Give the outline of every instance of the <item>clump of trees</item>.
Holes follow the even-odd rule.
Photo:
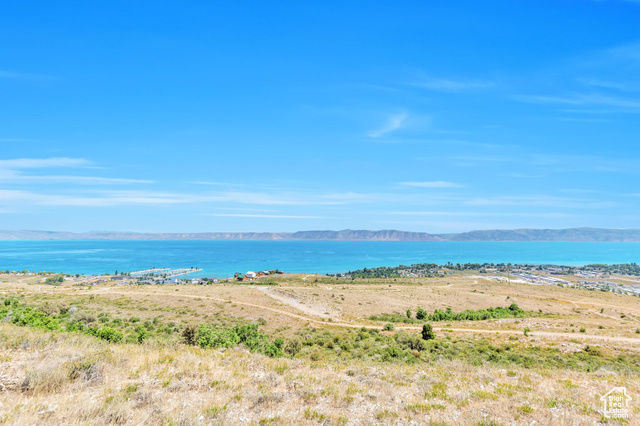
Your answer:
[[[520,308],[517,304],[513,303],[508,307],[491,307],[479,310],[466,310],[459,312],[454,312],[450,307],[443,310],[436,309],[433,313],[429,313],[420,307],[417,308],[415,318],[411,318],[411,311],[407,310],[406,315],[396,314],[383,314],[370,316],[369,319],[376,321],[412,323],[417,323],[427,321],[433,322],[446,321],[477,321],[490,319],[509,318],[519,318],[527,316],[527,312]]]
[[[45,284],[50,285],[57,285],[55,286],[62,284],[64,280],[64,276],[61,274],[59,274],[45,278]]]

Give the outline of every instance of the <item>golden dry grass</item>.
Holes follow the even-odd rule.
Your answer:
[[[288,359],[272,359],[240,349],[221,351],[179,346],[166,348],[149,346],[107,344],[85,336],[56,333],[52,335],[39,331],[2,324],[0,328],[1,352],[0,376],[4,389],[0,394],[2,413],[0,421],[5,424],[256,424],[273,419],[275,424],[373,424],[444,422],[448,424],[475,424],[490,420],[500,424],[529,424],[534,420],[540,424],[592,424],[600,418],[599,397],[614,386],[626,386],[630,394],[637,395],[640,390],[640,381],[635,377],[604,370],[593,373],[565,371],[560,375],[553,371],[485,366],[472,367],[461,362],[447,361],[431,365],[363,364],[332,365]]]
[[[81,334],[52,333],[0,323],[0,424],[411,424],[538,424],[583,425],[601,422],[599,397],[615,386],[625,386],[633,399],[631,424],[640,417],[640,378],[633,374],[602,368],[594,372],[538,368],[504,367],[489,364],[473,365],[457,360],[412,364],[365,363],[355,360],[331,363],[306,359],[273,359],[238,348],[224,350],[202,349],[176,343],[110,344]],[[438,335],[478,335],[496,345],[517,336],[527,346],[557,346],[568,352],[580,350],[587,344],[600,345],[609,353],[640,350],[640,303],[637,298],[607,293],[486,281],[460,276],[432,279],[395,281],[301,280],[305,275],[283,277],[278,293],[313,307],[331,307],[331,320],[305,312],[252,286],[144,286],[50,287],[35,283],[36,277],[1,276],[0,296],[11,296],[32,304],[57,303],[82,306],[84,310],[151,319],[160,316],[164,321],[206,322],[216,316],[226,321],[267,321],[263,329],[286,336],[306,327],[334,330],[375,324],[366,318],[374,314],[400,312],[420,306],[430,311],[450,307],[456,311],[508,305],[514,301],[525,310],[546,313],[543,317],[435,324]],[[525,340],[521,331],[528,326],[535,336]]]

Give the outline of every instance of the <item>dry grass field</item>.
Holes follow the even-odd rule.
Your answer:
[[[569,425],[625,422],[604,418],[600,397],[614,387],[624,386],[632,397],[629,424],[640,424],[640,299],[627,295],[486,280],[459,273],[438,279],[352,280],[304,275],[278,276],[277,285],[235,284],[202,285],[130,286],[103,284],[95,286],[43,285],[36,276],[0,275],[0,299],[7,317],[0,325],[0,424],[427,424],[474,425],[549,424]],[[263,351],[250,351],[242,344],[217,349],[185,344],[185,329],[204,323],[223,330],[241,324],[257,324],[266,339],[282,338],[285,343],[280,354],[269,356]],[[515,303],[528,314],[518,318],[432,322],[436,340],[421,340],[422,321],[395,322],[391,330],[382,331],[387,322],[372,320],[371,315],[415,313],[419,306],[428,312],[450,308],[454,312],[509,306]],[[80,331],[71,332],[9,320],[11,313],[22,307],[82,324],[110,327],[122,333],[118,344]]]

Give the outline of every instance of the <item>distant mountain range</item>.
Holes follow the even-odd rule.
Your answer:
[[[336,241],[503,241],[558,242],[640,242],[640,229],[570,228],[572,229],[526,229],[504,230],[484,230],[450,234],[434,234],[393,230],[372,231],[368,230],[314,231],[302,231],[291,233],[271,233],[267,232],[257,233],[248,232],[240,233],[217,232],[199,233],[144,233],[122,232],[93,232],[81,233],[25,230],[21,231],[0,231],[0,240],[161,240],[313,240]]]

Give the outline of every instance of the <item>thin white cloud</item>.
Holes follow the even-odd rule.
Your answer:
[[[616,97],[599,94],[579,94],[581,93],[567,96],[528,95],[518,95],[514,99],[524,102],[542,104],[558,104],[580,106],[602,106],[622,108],[640,111],[640,101],[621,97]]]
[[[447,211],[401,211],[397,212],[388,212],[388,214],[406,216],[415,216],[438,217],[442,216],[449,217],[482,216],[492,216],[499,217],[503,216],[510,217],[533,217],[556,218],[574,217],[571,215],[566,213],[550,212],[546,212],[542,213],[538,212],[469,212]]]
[[[248,218],[264,218],[287,219],[324,219],[327,217],[317,216],[293,215],[287,215],[265,214],[249,214],[231,213],[226,214],[208,214],[208,216],[223,217]]]
[[[379,138],[396,131],[402,128],[405,124],[408,117],[406,113],[398,113],[388,117],[387,120],[383,126],[375,130],[370,131],[366,134],[372,138]]]
[[[382,199],[386,199],[387,195],[375,193],[362,193],[350,192],[340,193],[330,192],[332,193],[323,194],[319,195],[319,199],[323,201],[327,201],[331,204],[346,204],[355,203],[370,202],[374,202],[378,201]]]
[[[469,205],[478,206],[540,206],[562,208],[593,209],[609,208],[615,206],[616,202],[588,199],[566,198],[561,197],[547,196],[505,196],[481,198],[477,198],[465,201],[465,204]]]
[[[272,194],[260,192],[225,191],[209,193],[206,197],[211,201],[216,201],[228,203],[233,203],[255,205],[299,205],[322,204],[343,204],[343,202],[330,199],[318,199],[318,196],[313,196],[297,193],[290,193]]]
[[[151,180],[116,178],[99,177],[91,176],[68,176],[52,175],[32,176],[24,175],[17,173],[7,173],[0,171],[0,182],[17,183],[30,184],[28,183],[49,184],[54,184],[65,183],[85,185],[106,185],[113,184],[118,185],[141,184],[149,184],[155,182]]]
[[[0,206],[4,203],[12,207],[19,206],[37,205],[63,207],[65,206],[88,207],[108,207],[130,205],[164,205],[181,204],[199,202],[206,200],[206,197],[183,194],[150,192],[138,191],[113,191],[93,193],[87,195],[81,194],[77,195],[59,194],[44,194],[35,192],[18,190],[0,190]]]
[[[488,81],[468,79],[455,79],[443,78],[422,77],[411,85],[435,91],[456,92],[464,92],[485,89],[495,86],[495,83]]]
[[[589,117],[585,118],[565,117],[560,117],[556,120],[569,122],[588,123],[611,123],[614,121],[607,119],[593,118]]]
[[[211,201],[215,201],[253,205],[343,205],[378,201],[388,199],[389,194],[347,192],[341,193],[337,192],[333,192],[318,194],[312,194],[300,192],[286,192],[276,193],[254,192],[229,191],[225,192],[211,192],[206,197]]]
[[[43,168],[74,167],[82,167],[91,165],[92,163],[86,159],[80,158],[56,157],[51,158],[25,158],[0,160],[0,169],[8,169],[12,170],[23,169]]]
[[[195,181],[190,183],[198,185],[219,186],[224,186],[229,184],[227,184],[222,182],[204,181]]]
[[[24,171],[28,170],[58,168],[81,168],[93,167],[91,161],[81,158],[54,157],[52,158],[24,158],[0,160],[0,182],[18,184],[55,184],[64,183],[86,185],[101,185],[146,184],[153,183],[153,180],[140,179],[118,178],[94,176],[52,175],[33,175],[25,174]]]
[[[582,78],[577,80],[580,83],[590,87],[595,87],[609,89],[624,91],[628,91],[630,87],[626,84],[594,78]]]
[[[478,215],[478,213],[468,212],[439,211],[398,211],[394,212],[387,212],[391,215],[412,216],[428,216],[432,217],[445,216],[473,216]]]
[[[45,194],[36,192],[20,190],[0,190],[0,206],[4,205],[14,207],[18,205],[72,206],[101,207],[147,205],[169,205],[215,203],[254,205],[344,205],[379,200],[380,194],[369,194],[341,193],[312,195],[300,193],[274,194],[242,192],[212,192],[195,194],[133,190],[109,191],[96,191],[88,193],[72,194]]]
[[[412,181],[407,182],[400,182],[400,185],[411,187],[424,188],[457,188],[465,186],[458,183],[443,181],[424,181],[420,182]]]

